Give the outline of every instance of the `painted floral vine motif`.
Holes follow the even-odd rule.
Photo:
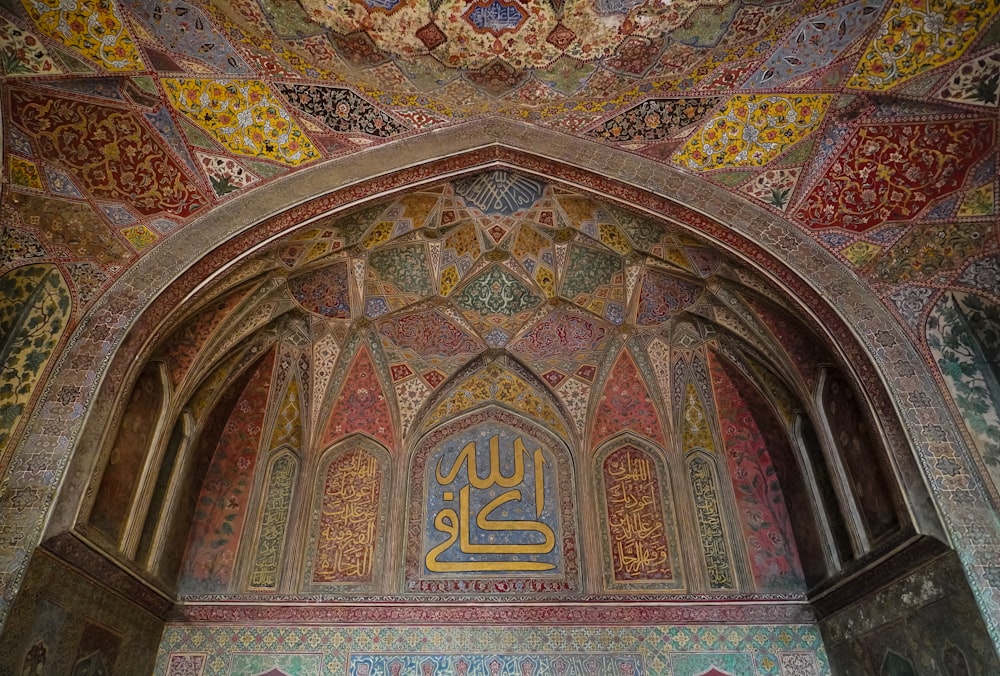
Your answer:
[[[1000,351],[1000,305],[973,294],[951,293],[943,296],[932,311],[927,321],[927,343],[936,359],[940,370],[980,454],[988,466],[995,485],[1000,487],[1000,364],[996,361]]]

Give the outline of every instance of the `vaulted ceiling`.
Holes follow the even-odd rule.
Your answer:
[[[65,315],[46,350],[69,337],[95,302],[139,262],[195,261],[240,228],[199,230],[246,195],[268,217],[270,204],[288,206],[281,179],[327,167],[358,167],[352,180],[380,173],[386,153],[400,147],[393,169],[435,156],[413,144],[440,145],[439,158],[464,134],[486,129],[545,128],[546,152],[558,155],[564,137],[580,147],[576,163],[602,174],[603,148],[668,169],[707,187],[699,195],[727,191],[754,213],[780,219],[828,253],[896,318],[929,363],[936,361],[925,336],[927,317],[951,295],[996,299],[1000,266],[997,208],[997,112],[1000,105],[1000,3],[959,0],[817,1],[451,0],[363,0],[111,1],[70,8],[40,0],[3,0],[0,5],[4,172],[0,274],[23,267],[25,280],[50,273]],[[583,313],[598,331],[641,330],[662,308],[645,305],[635,290],[666,283],[691,302],[684,312],[705,315],[719,284],[708,247],[681,238],[652,253],[624,209],[582,207],[587,195],[534,194],[528,177],[517,204],[492,203],[489,182],[414,194],[333,250],[333,236],[306,225],[278,253],[289,279],[287,285],[303,310],[336,323],[342,315],[368,322],[426,386],[455,368],[443,357],[411,364],[398,311],[406,306],[425,322],[462,328],[470,349],[520,349],[530,327],[548,312],[573,321]],[[1,393],[16,433],[37,393],[29,384],[42,368],[35,364],[20,391]],[[536,365],[542,379],[575,382],[578,366],[556,360]],[[337,306],[314,298],[320,281],[358,285]],[[501,282],[516,290],[496,312],[481,313],[486,288]],[[290,212],[262,230],[272,234],[300,225]],[[559,252],[587,270],[586,280],[560,269]],[[679,217],[691,230],[709,228],[690,209]],[[9,298],[35,287],[14,275]],[[365,259],[364,280],[348,264]],[[745,217],[728,206],[730,226]],[[234,240],[223,257],[242,253]]]

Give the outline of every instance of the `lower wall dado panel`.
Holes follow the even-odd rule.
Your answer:
[[[136,605],[122,594],[112,591],[111,585],[121,580],[108,575],[101,584],[39,547],[34,553],[24,581],[0,638],[0,675],[85,676],[143,676],[149,674],[164,623]]]
[[[1000,661],[995,653],[988,633],[955,552],[948,552],[873,592],[824,619],[820,623],[831,660],[838,674],[860,674],[864,673],[938,676],[1000,674]]]
[[[154,672],[168,676],[321,676],[347,674],[354,676],[562,676],[825,676],[830,673],[820,634],[813,625],[687,625],[648,627],[383,627],[167,625]]]

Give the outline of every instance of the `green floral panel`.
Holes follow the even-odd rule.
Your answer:
[[[928,318],[927,341],[945,381],[977,448],[987,465],[995,485],[1000,487],[1000,368],[997,364],[997,356],[1000,352],[1000,306],[971,294],[952,293],[944,296]]]
[[[472,280],[456,297],[456,304],[463,309],[475,311],[483,315],[498,315],[512,316],[522,311],[537,307],[541,302],[541,298],[531,292],[529,288],[514,276],[499,267],[494,267]]]
[[[382,281],[393,284],[400,292],[424,296],[433,294],[429,268],[427,264],[427,253],[423,245],[417,244],[403,247],[386,249],[372,252],[368,259],[369,267],[374,270]]]
[[[617,256],[586,247],[573,245],[568,251],[567,276],[563,282],[561,295],[571,300],[575,299],[581,294],[593,294],[600,286],[613,284],[614,276],[622,271],[622,261]]]

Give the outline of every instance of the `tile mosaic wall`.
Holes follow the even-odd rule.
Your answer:
[[[948,553],[879,591],[823,620],[820,624],[834,673],[851,674],[874,673],[946,676],[1000,673],[1000,664],[968,586],[965,582],[956,554]]]
[[[241,676],[249,674],[300,676],[403,674],[498,676],[613,675],[618,676],[694,676],[728,674],[743,676],[827,676],[830,672],[818,629],[808,625],[688,625],[645,627],[542,626],[524,627],[486,626],[425,627],[212,625],[169,625],[165,630],[154,673],[166,676]]]

